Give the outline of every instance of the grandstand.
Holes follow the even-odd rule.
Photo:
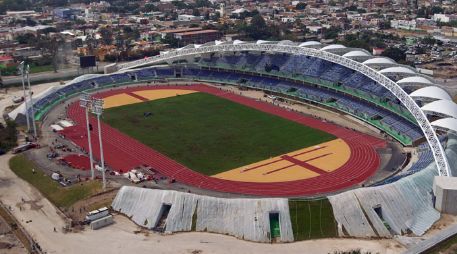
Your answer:
[[[416,235],[421,235],[439,219],[439,213],[433,206],[431,191],[435,175],[452,176],[456,169],[445,154],[454,152],[448,145],[454,142],[448,135],[457,131],[457,107],[446,92],[434,84],[434,80],[390,59],[372,56],[364,50],[349,48],[339,45],[322,45],[317,42],[294,43],[290,42],[222,42],[218,41],[201,45],[192,45],[153,57],[115,66],[118,70],[112,74],[82,76],[61,87],[51,89],[36,97],[33,105],[37,119],[43,119],[46,114],[61,102],[77,96],[83,91],[90,92],[103,99],[121,93],[133,93],[144,90],[164,89],[160,84],[165,81],[168,89],[194,90],[211,94],[330,133],[343,140],[349,145],[352,153],[348,162],[337,170],[317,177],[302,180],[264,184],[222,180],[200,174],[105,124],[103,134],[107,137],[104,146],[110,151],[105,158],[111,168],[124,172],[141,164],[148,164],[177,181],[195,187],[214,191],[257,196],[282,197],[328,197],[338,229],[337,234],[341,236],[372,237],[389,237],[412,232]],[[225,92],[202,84],[227,85],[272,94],[284,100],[295,101],[348,115],[377,130],[379,135],[415,152],[413,160],[372,184],[365,181],[379,169],[380,163],[376,150],[387,145],[384,140],[315,119],[268,104]],[[87,148],[87,141],[79,135],[84,131],[84,125],[80,124],[61,133],[81,147]],[[226,233],[256,241],[266,241],[267,236],[249,232],[239,232],[234,229],[216,228],[215,232]],[[126,208],[127,197],[138,197],[143,193],[125,188],[115,201],[115,207],[121,210]],[[78,123],[84,122],[83,110],[75,103],[69,105],[68,116]],[[20,119],[31,112],[22,105],[9,114],[12,119]],[[287,233],[283,241],[294,240],[290,233],[297,229],[297,225],[285,224],[281,228]],[[281,212],[288,207],[287,202],[274,200],[263,207],[280,206]],[[131,216],[140,212],[142,220],[147,215],[142,211],[129,210]],[[241,209],[231,201],[226,201],[229,209]],[[158,193],[151,193],[150,199],[158,203]],[[166,195],[187,199],[186,195],[167,193]],[[98,145],[94,145],[94,156],[99,157]],[[178,82],[197,85],[173,85]],[[203,231],[208,225],[199,225]],[[282,219],[291,220],[289,214]],[[207,202],[224,202],[211,199]],[[201,217],[206,212],[198,210]],[[189,201],[194,210],[196,204]],[[189,228],[181,227],[177,231]]]

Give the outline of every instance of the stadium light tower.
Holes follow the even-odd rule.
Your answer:
[[[87,134],[88,138],[89,156],[90,160],[91,178],[93,180],[95,179],[95,175],[93,163],[93,156],[91,140],[90,126],[89,119],[89,112],[91,109],[92,103],[90,95],[87,93],[83,92],[80,98],[80,106],[85,109],[86,120]]]
[[[27,132],[30,132],[30,122],[28,110],[29,110],[27,99],[25,83],[25,71],[24,73],[25,64],[23,60],[18,66],[18,70],[22,78],[22,82],[23,94],[24,101],[26,109],[26,116],[27,128]]]
[[[30,107],[32,116],[31,117],[34,135],[35,138],[37,138],[37,130],[35,120],[35,115],[32,98],[32,92],[31,87],[29,74],[30,72],[30,67],[28,64],[25,68],[25,70],[28,86],[30,102]]]
[[[103,188],[105,191],[106,187],[106,183],[105,170],[106,172],[104,161],[104,157],[102,141],[101,129],[100,120],[100,116],[102,115],[103,111],[103,106],[104,102],[103,99],[96,98],[92,98],[92,107],[91,109],[93,114],[97,115],[98,132],[99,136],[100,154],[101,163],[101,167],[103,183]]]

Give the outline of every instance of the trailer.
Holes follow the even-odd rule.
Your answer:
[[[101,218],[105,217],[109,215],[109,211],[107,207],[105,207],[95,210],[92,211],[87,214],[85,218],[87,222],[92,222]]]
[[[106,226],[110,225],[114,223],[113,217],[112,215],[108,215],[93,221],[90,224],[90,226],[92,230],[96,230]]]
[[[29,142],[25,143],[27,144],[20,145],[12,149],[12,153],[15,154],[23,152],[33,148],[35,148],[39,146],[37,143]]]

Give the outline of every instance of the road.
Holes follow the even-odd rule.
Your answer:
[[[90,72],[86,71],[84,72],[78,69],[78,67],[74,67],[72,68],[68,68],[59,70],[56,72],[50,71],[52,72],[45,72],[30,74],[30,80],[32,84],[47,82],[53,81],[68,80],[84,74],[88,74]],[[19,76],[10,76],[6,77],[3,77],[3,82],[5,86],[19,85],[22,84],[22,78]],[[103,73],[104,66],[108,63],[98,63],[98,72]],[[97,69],[94,69],[91,73],[97,73]]]

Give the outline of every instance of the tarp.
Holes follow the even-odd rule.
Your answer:
[[[53,124],[55,125],[50,125],[50,128],[55,131],[61,131],[64,129],[59,125]]]
[[[65,128],[70,127],[75,125],[70,122],[66,120],[62,120],[58,122],[59,125]]]
[[[287,199],[276,198],[268,199],[234,199],[210,197],[193,194],[167,190],[157,190],[127,186],[123,186],[116,196],[112,204],[113,209],[126,215],[132,219],[136,224],[150,229],[155,227],[159,219],[161,209],[163,204],[167,204],[172,205],[166,220],[166,227],[165,231],[171,232],[188,231],[192,230],[192,223],[194,215],[196,212],[195,231],[211,232],[231,235],[242,239],[259,242],[270,242],[270,235],[269,212],[275,212],[279,213],[280,228],[280,242],[291,242],[294,240],[292,228],[290,221],[289,208]]]
[[[434,162],[426,168],[416,173],[401,179],[394,183],[375,187],[369,187],[352,190],[328,197],[332,205],[335,217],[340,227],[344,228],[339,234],[360,237],[374,237],[378,236],[387,237],[396,234],[403,234],[410,231],[418,236],[423,235],[440,217],[440,213],[434,209],[432,201],[432,189],[434,176],[438,174]],[[450,135],[447,142],[446,153],[451,169],[452,175],[457,175],[457,141],[454,136]],[[380,208],[382,219],[375,211],[376,206]]]

